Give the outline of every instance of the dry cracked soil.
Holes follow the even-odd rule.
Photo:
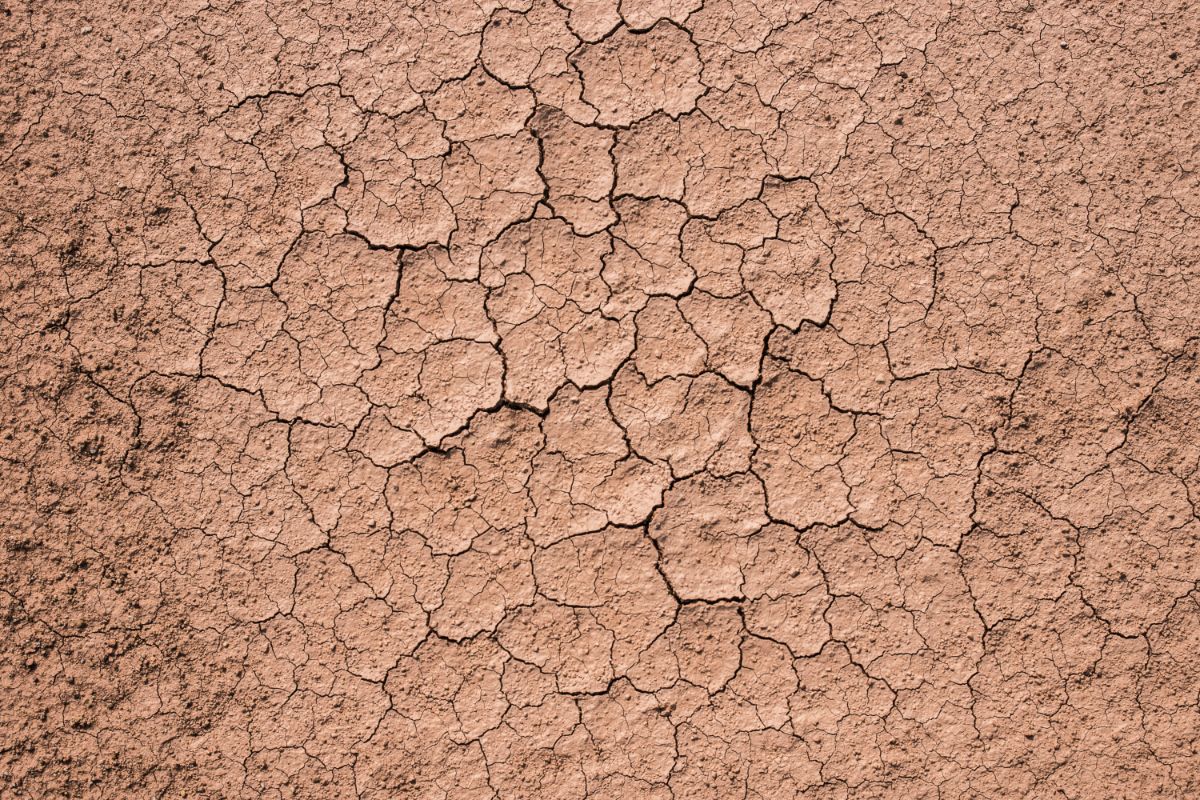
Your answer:
[[[0,798],[356,798],[360,800],[869,800],[1200,798],[1200,8],[1186,0],[549,0],[4,1],[0,16]]]

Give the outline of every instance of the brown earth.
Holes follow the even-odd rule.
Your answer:
[[[0,798],[737,799],[1198,798],[1200,789],[1200,8],[1181,0],[885,3],[874,0],[639,0],[6,2],[0,10],[0,259]]]

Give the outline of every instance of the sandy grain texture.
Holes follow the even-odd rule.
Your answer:
[[[1200,798],[1200,8],[1184,0],[889,3],[872,0],[362,0],[2,2],[0,25],[0,798],[356,798],[360,800],[882,800]]]

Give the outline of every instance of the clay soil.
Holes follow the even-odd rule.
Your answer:
[[[1181,0],[887,3],[873,0],[358,0],[2,1],[0,39],[0,798],[356,798],[360,800],[951,800],[1200,798],[1200,8]]]

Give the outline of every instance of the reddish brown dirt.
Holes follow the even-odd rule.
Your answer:
[[[0,259],[0,798],[718,799],[1200,798],[1200,8],[1175,0],[885,3],[872,0],[520,0],[83,3],[6,1],[0,12]]]

